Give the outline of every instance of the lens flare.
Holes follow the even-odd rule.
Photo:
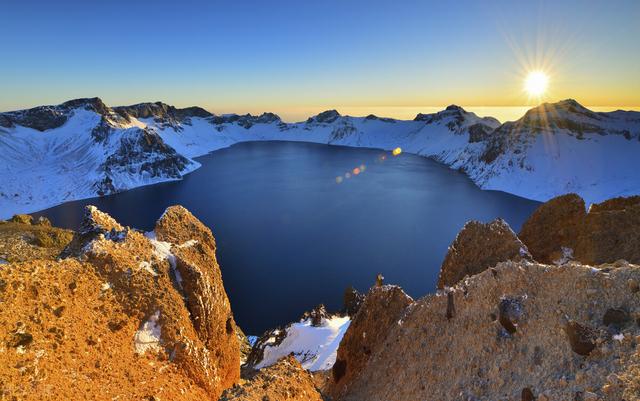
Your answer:
[[[393,156],[397,156],[401,154],[402,153],[402,149],[399,147],[398,147],[394,149],[393,150],[392,152]]]

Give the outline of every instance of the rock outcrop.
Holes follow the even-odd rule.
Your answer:
[[[157,223],[154,231],[156,240],[174,244],[171,249],[175,262],[174,272],[178,289],[182,293],[194,327],[200,339],[209,351],[208,363],[215,367],[216,375],[220,380],[218,387],[226,388],[236,382],[240,373],[240,345],[236,334],[237,330],[227,295],[224,288],[221,272],[215,256],[216,249],[215,240],[210,230],[182,206],[174,206],[167,209]]]
[[[583,263],[592,264],[610,263],[620,259],[626,260],[635,264],[640,264],[640,196],[624,198],[616,198],[597,204],[592,205],[584,221],[584,227],[578,238],[575,250],[575,258]]]
[[[627,283],[640,280],[640,267],[623,263],[593,267],[574,263],[563,266],[511,261],[499,263],[492,271],[483,271],[450,290],[455,302],[455,315],[448,319],[446,315],[448,298],[445,294],[429,295],[409,305],[401,318],[390,325],[383,342],[372,348],[368,363],[350,379],[351,383],[341,392],[340,400],[516,400],[532,394],[537,400],[574,400],[587,395],[600,400],[640,400],[639,382],[640,360],[636,345],[640,329],[636,324],[625,323],[627,315],[637,317],[640,312],[640,299]],[[339,358],[343,353],[344,340],[338,352]]]
[[[252,373],[249,378],[241,383],[225,391],[219,401],[322,401],[322,397],[315,387],[311,374],[303,368],[293,355],[280,360],[275,364]]]
[[[42,217],[35,219],[29,215],[18,215],[5,222],[0,221],[0,261],[7,262],[22,262],[39,259],[54,260],[72,239],[73,233],[68,230],[52,227],[47,219]]]
[[[585,203],[578,195],[568,194],[553,199],[540,206],[524,224],[519,235],[535,259],[542,262],[560,264],[572,259],[587,264],[596,264],[609,263],[621,259],[634,263],[640,263],[640,196],[624,198],[616,198],[597,204],[591,205],[588,212],[585,211]]]
[[[577,247],[577,237],[582,229],[586,214],[585,201],[576,194],[567,194],[555,198],[541,205],[524,223],[518,235],[527,246],[529,251],[535,259],[543,263],[550,264],[568,257],[567,253]]]
[[[343,313],[349,316],[354,317],[358,311],[363,302],[365,298],[365,294],[360,294],[354,287],[350,286],[345,289],[343,297],[343,306],[342,313]]]
[[[474,275],[494,266],[499,262],[510,260],[518,261],[523,260],[531,260],[531,256],[524,245],[503,219],[497,219],[492,222],[486,224],[475,221],[468,222],[459,233],[449,249],[441,267],[437,286],[441,289],[453,286],[466,276]]]
[[[86,211],[82,226],[65,253],[66,259],[58,261],[36,261],[10,265],[0,270],[0,296],[4,304],[0,314],[0,339],[4,340],[0,354],[2,383],[0,389],[1,398],[36,399],[217,399],[223,390],[239,380],[240,353],[236,329],[215,256],[215,243],[210,232],[183,208],[171,208],[161,220],[156,237],[172,240],[176,243],[147,238],[143,234],[119,224],[109,216],[90,206]]]
[[[392,327],[400,322],[406,308],[414,301],[400,287],[388,285],[372,287],[368,293],[341,341],[338,350],[335,364],[332,369],[332,379],[325,387],[325,392],[338,399],[365,368],[372,354],[382,346]]]

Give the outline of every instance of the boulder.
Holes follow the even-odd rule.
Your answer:
[[[225,391],[219,399],[221,401],[322,401],[322,397],[315,387],[311,374],[302,368],[299,362],[291,355],[280,360],[274,365],[253,372],[244,382]]]
[[[327,385],[325,389],[328,394],[335,398],[339,398],[352,381],[357,377],[368,362],[373,352],[382,346],[391,326],[395,325],[402,316],[405,310],[413,301],[399,286],[385,285],[380,287],[372,287],[366,296],[359,310],[354,317],[341,342],[338,349],[335,363],[332,369],[332,379]]]
[[[319,327],[323,325],[323,320],[329,318],[330,314],[327,312],[326,307],[322,304],[320,304],[310,311],[306,311],[302,316],[300,320],[310,320],[312,327]]]
[[[587,214],[584,208],[584,202],[578,195],[568,194],[553,199],[541,205],[523,225],[519,235],[535,259],[541,262],[561,264],[571,259],[587,264],[597,265],[623,259],[633,263],[640,263],[640,196],[614,198],[598,204],[591,205]]]
[[[9,221],[14,223],[31,225],[33,222],[33,218],[31,215],[23,214],[17,214],[12,217]]]
[[[33,223],[35,225],[43,226],[47,227],[51,227],[51,223],[49,219],[43,216],[39,216]]]
[[[156,223],[154,232],[157,240],[179,245],[192,240],[199,242],[214,250],[216,249],[215,239],[210,229],[208,228],[197,219],[185,208],[181,206],[172,206],[167,209]]]
[[[466,276],[474,275],[494,266],[499,262],[510,260],[516,261],[532,259],[526,247],[515,234],[504,220],[497,219],[486,224],[475,221],[468,222],[459,233],[449,249],[441,268],[437,286],[441,289],[453,286]]]
[[[640,196],[625,198],[614,198],[601,203],[592,205],[586,217],[575,247],[574,257],[582,263],[599,265],[597,264],[610,263],[622,259],[635,264],[640,263]]]
[[[540,262],[550,264],[562,259],[564,255],[562,248],[574,250],[577,244],[577,237],[582,228],[586,213],[584,200],[576,194],[567,194],[555,198],[543,204],[525,221],[518,236],[526,245],[534,259]]]

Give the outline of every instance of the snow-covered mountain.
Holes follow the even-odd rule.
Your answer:
[[[178,179],[200,166],[193,158],[242,141],[281,140],[311,142],[389,150],[399,147],[404,151],[431,158],[464,172],[482,188],[500,190],[537,200],[544,200],[568,192],[577,192],[588,202],[597,202],[610,197],[640,193],[636,156],[640,154],[640,112],[595,113],[570,100],[539,106],[528,111],[520,120],[503,124],[492,118],[481,118],[454,105],[434,114],[418,114],[412,122],[372,116],[362,117],[341,116],[336,110],[326,111],[299,123],[285,123],[276,114],[248,115],[214,115],[199,107],[180,109],[159,102],[109,108],[98,98],[73,100],[56,106],[43,106],[25,110],[0,113],[0,219],[16,213],[31,212],[68,201],[108,194],[159,182]]]

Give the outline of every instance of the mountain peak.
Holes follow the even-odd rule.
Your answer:
[[[87,110],[93,111],[101,115],[106,115],[110,113],[111,109],[98,97],[94,97],[92,98],[83,98],[73,99],[65,102],[60,105],[61,108],[70,109],[83,108]]]
[[[341,117],[340,113],[336,110],[334,109],[330,109],[332,110],[328,110],[324,111],[313,117],[309,118],[307,122],[330,123]]]
[[[598,113],[594,112],[583,106],[574,99],[567,99],[552,103],[543,103],[527,111],[523,117],[519,121],[525,124],[535,124],[541,122],[549,126],[566,126],[565,121],[574,121],[579,122],[581,126],[586,123],[591,123],[599,121],[604,117]]]
[[[448,106],[445,109],[445,111],[456,111],[465,112],[465,110],[460,106],[453,104]]]

